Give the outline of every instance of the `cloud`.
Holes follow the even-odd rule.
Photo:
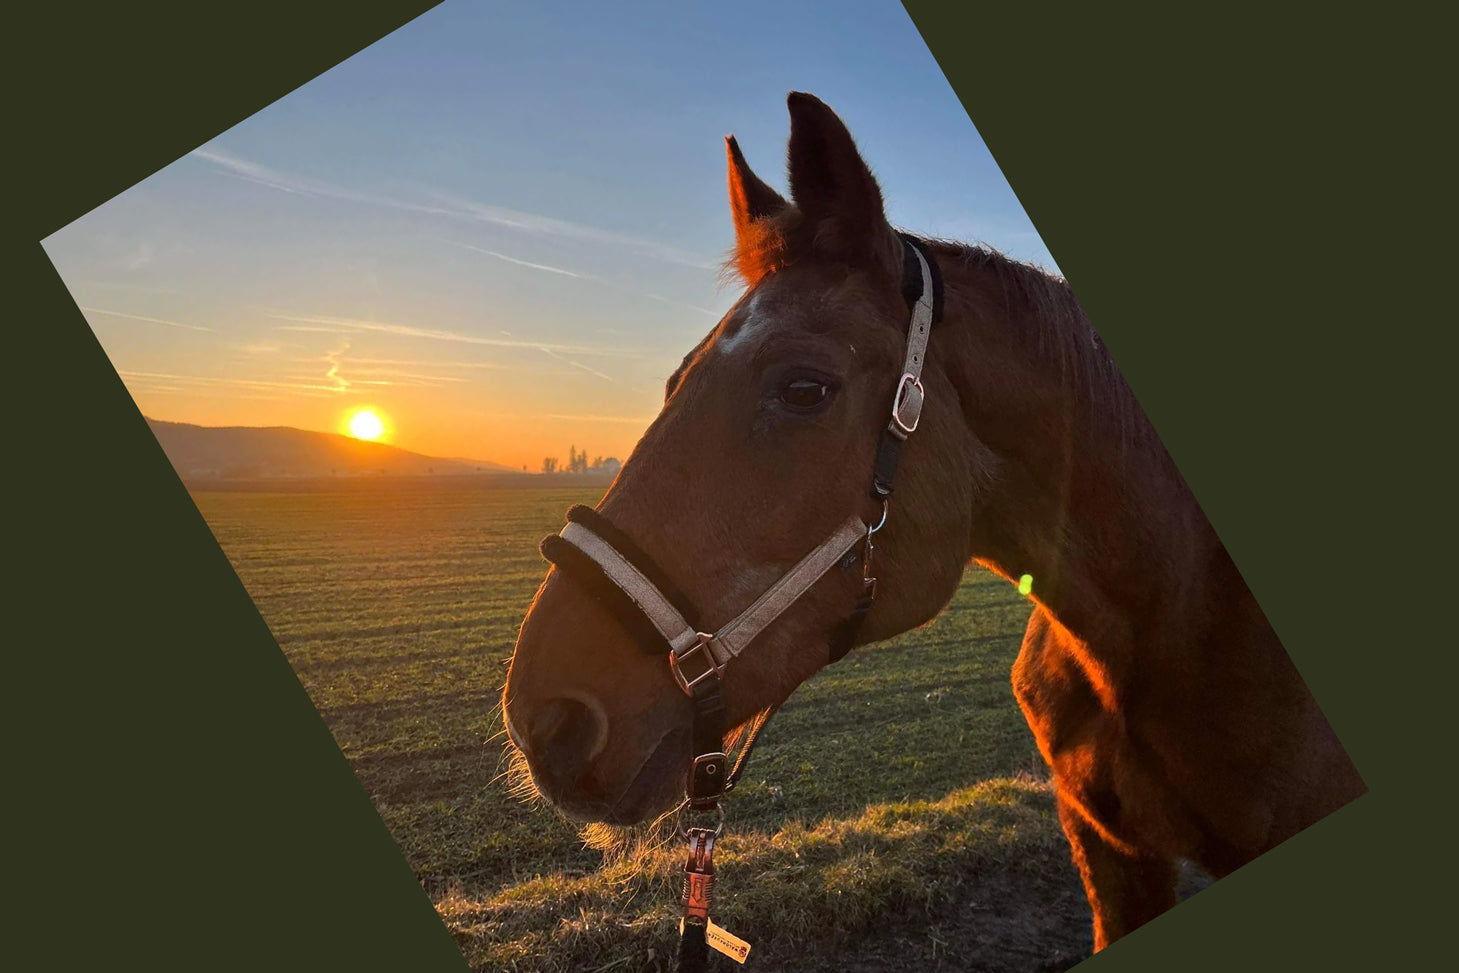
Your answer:
[[[330,366],[325,377],[336,384],[338,391],[349,390],[351,383],[339,375],[341,364],[339,358],[349,349],[349,345],[346,341],[340,348],[328,352],[323,358]]]
[[[160,391],[183,391],[184,388],[231,387],[248,390],[277,390],[290,391],[314,397],[331,397],[343,391],[337,387],[321,385],[311,380],[281,382],[210,376],[190,376],[162,373],[118,370],[118,374],[131,390]]]
[[[654,420],[655,416],[628,416],[585,414],[547,414],[539,418],[555,420],[632,424],[645,426]]]
[[[613,377],[581,363],[567,358],[546,346],[538,346],[539,350],[553,358],[564,363],[582,370],[597,377],[616,384],[618,380]]]
[[[497,362],[434,360],[367,358],[351,357],[350,365],[390,366],[425,368],[456,368],[502,370],[512,366]]]
[[[381,371],[365,372],[350,368],[350,378],[346,382],[342,377],[331,375],[332,380],[343,385],[334,390],[339,392],[358,391],[357,387],[402,387],[439,388],[448,383],[462,383],[468,380],[460,377],[435,376]],[[290,375],[284,377],[290,380],[306,384],[315,380],[313,375]],[[379,377],[361,377],[366,375],[374,375]]]
[[[138,270],[153,262],[155,253],[152,246],[144,242],[139,244],[137,248],[126,261],[126,268],[131,271]]]
[[[216,149],[196,148],[188,155],[209,163],[226,174],[260,185],[291,194],[344,199],[360,202],[377,202],[389,205],[389,200],[375,198],[324,182],[281,172]]]
[[[292,322],[279,328],[294,331],[306,330],[330,333],[372,332],[410,338],[492,347],[535,349],[551,354],[557,353],[615,357],[638,357],[637,351],[506,338],[486,337],[439,329],[423,328],[411,325],[318,315],[276,314],[269,316],[275,320]]]
[[[358,394],[363,388],[402,387],[438,388],[448,384],[468,382],[466,377],[433,375],[385,367],[397,363],[390,360],[347,358],[348,342],[320,357],[288,360],[292,364],[317,366],[322,362],[329,365],[325,374],[286,374],[273,379],[252,379],[138,371],[118,371],[132,392],[174,393],[221,387],[235,389],[239,398],[278,400],[278,392],[318,398],[334,397],[343,394]],[[403,362],[409,364],[473,367],[476,363],[423,363]]]
[[[591,275],[583,274],[544,264],[534,263],[516,258],[494,251],[467,244],[458,244],[461,248],[478,253],[484,254],[515,265],[578,279],[597,281],[601,279]]]
[[[353,383],[360,384],[395,385],[403,384],[437,386],[443,383],[464,383],[470,380],[461,376],[441,376],[379,368],[357,368],[353,359],[346,363]]]
[[[346,342],[341,348],[329,352],[323,357],[330,367],[325,377],[334,382],[344,391],[355,385],[380,387],[387,386],[438,387],[448,383],[463,383],[468,381],[466,377],[434,375],[402,370],[395,366],[399,363],[375,359],[360,359],[344,356],[350,345]],[[347,370],[349,374],[348,379],[341,373]]]
[[[546,216],[483,204],[431,190],[430,194],[437,203],[436,211],[522,232],[600,245],[615,249],[628,249],[666,262],[703,270],[716,269],[722,262],[672,246],[630,235]]]
[[[672,299],[659,294],[642,292],[636,289],[599,276],[570,270],[555,266],[527,261],[500,252],[450,240],[444,242],[463,249],[492,257],[499,260],[519,266],[591,282],[608,287],[623,293],[633,294],[673,306],[687,309],[717,319],[723,315],[718,312],[689,303]],[[503,331],[500,333],[510,335],[510,332]]]
[[[231,176],[290,194],[336,199],[491,225],[523,233],[594,244],[616,249],[627,249],[670,263],[701,269],[714,269],[720,261],[655,241],[553,217],[484,204],[428,189],[432,203],[418,203],[383,195],[359,191],[327,182],[280,171],[236,156],[217,148],[202,147],[188,154]],[[528,265],[543,269],[577,275],[540,265]]]
[[[722,313],[696,305],[676,300],[654,293],[646,293],[644,297],[673,306],[689,309],[717,320],[723,317]]]
[[[141,322],[157,324],[175,328],[208,333],[212,333],[213,329],[201,326],[152,317],[132,314],[111,310],[78,305],[79,309],[88,314],[97,314]]]

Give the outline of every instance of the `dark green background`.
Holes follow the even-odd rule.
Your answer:
[[[1454,411],[1434,393],[1439,339],[1455,318],[1424,286],[1440,278],[1434,132],[1452,127],[1452,108],[1440,109],[1436,27],[1397,13],[1342,22],[1262,11],[1114,16],[908,3],[924,36],[1366,777],[1372,793],[1093,960],[1109,970],[1409,966],[1435,937],[1449,857],[1437,795],[1453,762],[1430,761],[1446,710],[1422,694],[1451,685],[1433,666],[1455,646],[1423,607],[1453,569],[1434,567],[1439,539],[1425,458],[1452,445],[1452,432],[1422,448],[1430,423]],[[422,2],[293,4],[267,0],[229,8],[151,3],[143,10],[31,12],[9,26],[7,230],[6,519],[6,873],[8,954],[30,953],[26,968],[461,970],[453,945],[37,242],[430,6]]]

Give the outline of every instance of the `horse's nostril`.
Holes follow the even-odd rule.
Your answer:
[[[601,749],[606,728],[601,717],[595,710],[579,700],[568,698],[556,698],[541,704],[529,718],[526,730],[529,754],[546,770],[554,776],[565,780],[577,778]]]

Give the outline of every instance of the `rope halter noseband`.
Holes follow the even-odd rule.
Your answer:
[[[773,708],[758,713],[732,770],[724,749],[725,717],[719,675],[768,627],[861,543],[862,595],[829,640],[830,662],[840,659],[852,647],[875,597],[876,580],[871,573],[874,534],[886,525],[889,497],[902,444],[918,428],[925,399],[922,375],[930,333],[942,310],[941,278],[917,240],[903,233],[903,294],[912,309],[902,372],[893,395],[889,422],[882,432],[873,470],[871,496],[882,503],[881,518],[874,525],[853,514],[746,608],[711,634],[700,630],[700,614],[666,574],[628,535],[590,507],[574,506],[562,531],[542,541],[543,557],[587,589],[650,654],[666,652],[672,677],[693,702],[693,756],[684,808],[720,813],[716,828],[680,828],[691,841],[683,901],[687,912],[680,957],[681,969],[701,965],[713,880],[712,847],[724,823],[718,800],[735,786],[746,760]]]

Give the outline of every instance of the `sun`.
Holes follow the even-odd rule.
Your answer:
[[[357,439],[368,441],[378,440],[383,434],[385,430],[384,422],[377,412],[368,408],[362,408],[351,414],[347,422],[347,427],[350,435]]]

